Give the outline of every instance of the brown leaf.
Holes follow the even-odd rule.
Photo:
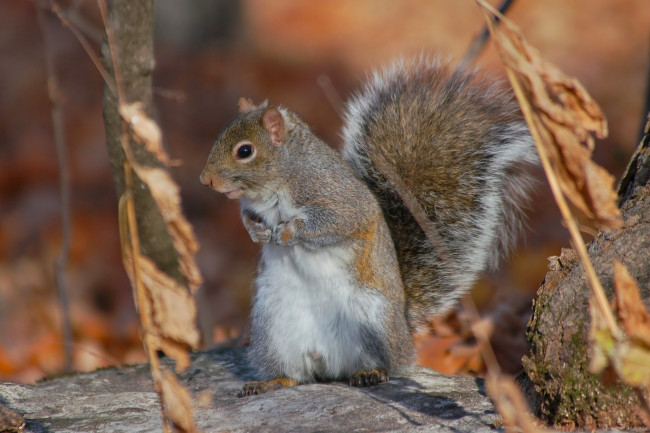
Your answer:
[[[589,368],[592,373],[600,373],[610,366],[614,369],[618,377],[627,384],[638,387],[650,387],[650,317],[647,312],[642,301],[635,281],[629,274],[626,267],[620,263],[616,261],[614,281],[617,297],[617,313],[624,332],[614,336],[606,323],[599,308],[595,308],[593,298],[590,302],[591,325],[589,334],[591,355]]]
[[[590,159],[594,145],[593,132],[600,138],[607,136],[607,122],[599,106],[576,79],[568,77],[556,67],[543,59],[538,50],[528,44],[516,25],[501,15],[483,0],[476,0],[490,21],[498,17],[502,25],[491,28],[495,43],[506,67],[521,86],[523,93],[517,96],[527,117],[531,131],[537,131],[537,144],[545,149],[562,191],[591,221],[595,228],[614,229],[623,225],[617,204],[617,196],[613,188],[614,178]],[[527,111],[524,104],[531,108]]]
[[[610,364],[610,357],[614,350],[616,344],[616,340],[613,336],[600,310],[596,304],[592,295],[589,304],[590,320],[590,327],[588,336],[590,353],[589,360],[589,371],[595,374],[603,372]]]
[[[175,370],[178,372],[184,371],[190,364],[190,358],[188,352],[187,345],[174,341],[168,338],[150,333],[147,337],[147,344],[150,344],[154,350],[160,350],[166,354],[171,359],[175,360]]]
[[[159,383],[164,410],[167,419],[173,423],[177,430],[184,432],[196,432],[197,430],[194,424],[193,417],[193,409],[190,395],[187,389],[178,383],[176,376],[168,370],[163,369]]]
[[[148,309],[153,328],[147,330],[160,338],[169,339],[175,342],[184,344],[194,349],[198,348],[200,341],[200,335],[196,326],[197,309],[192,295],[174,279],[158,269],[154,262],[141,254],[138,259],[140,277],[145,289],[150,304]],[[132,254],[125,250],[123,254],[125,268],[134,285],[133,266]],[[160,348],[169,356],[179,361],[173,353],[169,353],[161,346]]]
[[[650,315],[646,309],[643,302],[636,282],[629,272],[626,266],[617,261],[615,264],[614,283],[616,294],[616,312],[623,329],[630,339],[637,340],[650,348]]]
[[[186,219],[182,213],[180,195],[180,189],[168,172],[160,168],[147,168],[140,166],[134,166],[134,169],[142,181],[147,184],[156,203],[167,225],[168,230],[178,254],[181,272],[185,277],[192,294],[196,291],[202,282],[202,278],[194,257],[199,247],[190,223]]]
[[[162,134],[157,124],[151,119],[147,115],[144,110],[144,105],[140,102],[136,102],[131,104],[120,104],[119,108],[119,112],[121,116],[130,126],[134,133],[135,138],[140,142],[144,144],[146,149],[150,152],[155,155],[158,160],[167,166],[180,164],[178,160],[171,160],[165,151],[162,146]]]
[[[525,433],[541,433],[547,430],[537,425],[536,420],[532,415],[518,385],[509,377],[492,374],[488,374],[486,381],[486,390],[491,399],[492,399],[497,410],[502,419],[507,431],[516,429]]]
[[[202,282],[201,276],[193,256],[198,252],[198,245],[191,226],[182,213],[180,195],[180,189],[166,170],[159,168],[144,167],[135,161],[130,161],[133,168],[137,175],[148,187],[167,225],[168,230],[179,256],[180,269],[185,278],[192,293],[196,291]],[[136,138],[145,144],[145,148],[150,152],[161,162],[166,165],[176,164],[178,161],[172,161],[162,147],[162,135],[158,126],[144,111],[141,103],[137,102],[132,104],[122,104],[119,108],[120,114],[129,124],[133,131]]]

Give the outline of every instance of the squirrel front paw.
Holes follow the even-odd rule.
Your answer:
[[[298,230],[304,223],[300,220],[296,219],[288,222],[284,222],[280,223],[274,228],[272,237],[272,241],[278,245],[291,246],[296,244],[298,240],[296,235]]]
[[[242,212],[242,219],[243,223],[249,234],[254,243],[270,243],[272,236],[272,232],[270,228],[257,216]]]
[[[385,369],[380,367],[372,370],[365,371],[361,371],[357,373],[349,379],[349,386],[362,387],[373,386],[383,382],[387,382],[389,380],[388,373]]]

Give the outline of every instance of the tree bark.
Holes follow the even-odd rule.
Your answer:
[[[642,425],[636,411],[640,403],[634,390],[616,379],[608,386],[603,385],[604,380],[588,371],[589,358],[588,337],[590,322],[588,303],[591,293],[575,251],[566,249],[559,257],[551,258],[548,272],[535,300],[533,315],[528,325],[527,337],[532,350],[523,360],[525,371],[536,392],[532,399],[538,415],[549,423],[581,428],[628,427]],[[600,232],[590,243],[589,256],[611,300],[613,291],[613,274],[614,260],[623,261],[638,284],[647,309],[650,304],[650,137],[647,126],[645,135],[619,185],[619,195],[624,224],[622,228],[608,233]]]
[[[112,0],[108,2],[108,20],[107,25],[111,27],[114,40],[113,52],[118,56],[119,62],[116,69],[113,64],[113,54],[107,40],[102,44],[102,60],[110,76],[115,77],[123,93],[123,103],[141,102],[146,113],[151,117],[153,112],[152,91],[152,75],[155,63],[153,49],[154,0]],[[152,259],[158,268],[184,285],[185,280],[180,271],[178,257],[165,223],[147,187],[134,173],[134,183],[133,188],[141,250],[142,254]],[[125,192],[124,152],[120,141],[123,133],[129,130],[123,128],[123,121],[118,111],[119,105],[118,95],[105,83],[103,102],[107,144],[113,176],[118,198]],[[137,161],[144,166],[160,166],[159,162],[139,143],[129,134],[130,145]]]

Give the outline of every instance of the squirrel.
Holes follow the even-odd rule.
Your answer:
[[[241,218],[252,240],[262,244],[251,317],[249,360],[262,380],[245,383],[241,396],[317,381],[346,380],[353,386],[376,385],[414,360],[412,332],[432,317],[450,308],[473,284],[481,272],[497,264],[501,256],[511,247],[521,226],[522,210],[531,182],[523,167],[537,162],[533,143],[515,100],[500,82],[487,82],[478,72],[425,56],[409,61],[399,61],[375,73],[347,105],[343,130],[343,148],[340,154],[316,136],[298,115],[286,108],[239,99],[239,115],[219,134],[200,177],[202,183],[241,202]],[[416,199],[442,241],[431,242],[384,171],[378,169],[380,159],[397,174]]]

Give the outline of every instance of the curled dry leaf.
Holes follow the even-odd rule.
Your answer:
[[[592,133],[601,138],[607,136],[607,123],[601,109],[578,81],[565,75],[556,67],[543,59],[538,51],[526,42],[517,26],[483,0],[476,0],[490,22],[497,18],[502,24],[498,27],[491,25],[495,43],[510,77],[519,83],[523,94],[516,93],[538,146],[543,146],[564,195],[587,216],[595,228],[612,229],[620,227],[622,222],[617,204],[617,196],[613,188],[614,178],[604,169],[590,160],[594,144]]]
[[[616,344],[616,340],[612,334],[592,295],[589,304],[589,309],[591,321],[589,335],[589,345],[590,349],[589,366],[589,371],[595,374],[601,373],[610,365],[609,354],[614,352],[614,348]]]
[[[603,372],[606,368],[611,366],[621,380],[629,385],[640,387],[650,387],[650,316],[646,310],[640,296],[638,287],[625,266],[616,261],[615,268],[614,282],[616,294],[617,314],[625,335],[613,335],[606,325],[599,308],[594,307],[593,298],[590,302],[591,325],[589,335],[591,352],[590,371],[595,374]]]
[[[196,291],[202,282],[200,272],[194,258],[198,248],[198,244],[191,226],[182,213],[180,195],[180,189],[168,172],[160,168],[147,168],[140,166],[134,166],[134,170],[140,178],[148,187],[166,223],[175,248],[178,253],[181,272],[184,276],[192,293]]]
[[[650,315],[645,308],[636,282],[629,272],[626,266],[619,262],[615,262],[614,282],[616,293],[616,312],[623,329],[630,339],[637,340],[650,348]]]
[[[180,269],[193,294],[203,281],[193,256],[198,252],[198,245],[191,226],[182,213],[180,195],[180,189],[168,172],[161,168],[144,167],[135,161],[130,161],[136,174],[148,187],[167,225],[168,230],[179,256]],[[129,123],[137,139],[145,144],[145,148],[153,154],[162,164],[169,165],[175,163],[169,157],[162,147],[162,135],[158,126],[144,111],[141,103],[137,102],[132,104],[121,104],[119,110],[123,119]]]
[[[170,277],[158,269],[153,261],[142,255],[139,259],[139,263],[142,281],[146,288],[151,302],[151,310],[153,322],[156,328],[155,333],[175,341],[185,343],[192,348],[198,348],[200,337],[195,325],[197,310],[192,295],[174,279]]]
[[[525,433],[540,433],[548,431],[539,426],[531,413],[518,385],[510,377],[493,374],[488,374],[486,381],[486,390],[491,399],[492,399],[497,410],[502,419],[507,431],[521,431]]]
[[[177,362],[177,370],[183,370],[189,363],[187,348],[197,349],[200,342],[200,335],[196,326],[197,309],[192,295],[173,278],[158,269],[154,262],[145,256],[139,255],[137,264],[139,277],[146,294],[147,306],[136,305],[140,311],[146,311],[149,316],[149,324],[145,326],[145,332],[151,335],[152,340],[148,343],[155,343],[155,350],[160,349]],[[120,232],[124,265],[133,287],[137,287],[131,243],[127,228],[126,207],[121,199],[120,204]]]
[[[173,423],[177,431],[186,432],[196,432],[197,430],[194,424],[193,417],[193,409],[190,395],[187,389],[180,384],[173,373],[163,368],[159,384],[162,401],[166,418]]]
[[[151,119],[147,115],[144,110],[144,105],[140,102],[136,102],[131,104],[120,104],[119,108],[119,112],[121,116],[130,126],[134,133],[135,138],[140,142],[144,144],[146,149],[151,153],[155,155],[158,160],[167,166],[180,164],[178,160],[171,160],[162,147],[162,134],[157,124]]]

